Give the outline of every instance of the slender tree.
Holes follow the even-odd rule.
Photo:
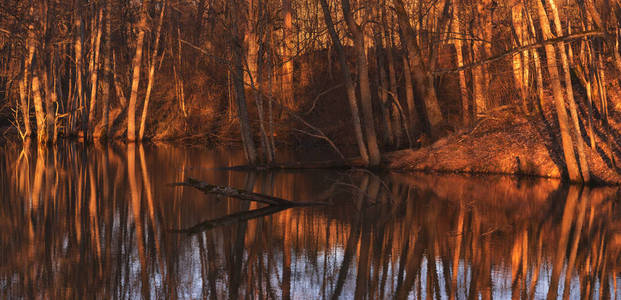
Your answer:
[[[352,9],[348,0],[341,0],[343,14],[348,28],[352,35],[354,44],[355,58],[356,63],[359,74],[360,99],[364,121],[363,123],[367,145],[369,152],[369,166],[374,167],[379,165],[381,158],[374,122],[374,118],[371,100],[371,94],[369,78],[369,72],[366,52],[364,32],[360,24],[357,24],[354,18]]]
[[[324,17],[334,48],[336,49],[341,70],[345,84],[347,95],[352,116],[353,125],[359,152],[364,163],[368,165],[370,161],[367,146],[364,140],[359,110],[357,102],[356,94],[345,52],[337,32],[336,31],[327,0],[320,0]]]
[[[546,44],[545,48],[547,60],[547,66],[550,78],[555,106],[559,124],[562,148],[569,178],[573,182],[582,181],[578,164],[576,160],[572,137],[572,129],[567,114],[560,78],[559,68],[557,62],[556,47],[552,44]],[[542,3],[538,0],[534,0],[539,20],[543,38],[546,39],[552,39],[553,37],[551,30],[547,13]]]
[[[244,83],[244,62],[243,64],[244,50],[243,41],[239,39],[242,34],[238,28],[238,22],[242,19],[239,15],[241,6],[238,0],[233,0],[228,8],[229,20],[229,30],[228,37],[232,52],[233,84],[235,91],[237,105],[238,119],[239,117],[241,137],[247,161],[251,165],[255,165],[258,163],[257,154],[249,119],[246,100],[246,95]]]
[[[140,78],[141,67],[143,51],[144,38],[147,22],[147,12],[149,1],[147,0],[143,0],[143,1],[139,8],[139,21],[137,25],[137,33],[135,54],[132,63],[132,75],[131,92],[127,110],[127,139],[130,143],[136,141],[136,136],[135,119]]]
[[[431,75],[425,65],[422,56],[421,50],[416,40],[416,34],[410,23],[409,18],[402,0],[393,0],[399,23],[406,44],[410,70],[414,84],[416,95],[416,99],[421,99],[425,110],[426,132],[433,137],[438,135],[439,127],[444,120],[439,105],[435,89]]]
[[[143,110],[141,116],[140,128],[138,138],[140,140],[144,139],[144,134],[146,126],[146,121],[150,100],[152,90],[154,81],[155,73],[155,69],[158,62],[158,58],[160,57],[159,52],[160,39],[163,21],[164,21],[164,15],[166,10],[167,2],[164,0],[161,4],[160,13],[155,33],[154,42],[153,48],[150,55],[150,59],[148,59],[148,71],[147,88],[143,106]]]

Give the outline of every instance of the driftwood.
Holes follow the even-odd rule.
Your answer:
[[[270,205],[287,207],[300,206],[327,205],[330,203],[324,202],[302,202],[292,201],[276,197],[252,192],[225,186],[212,185],[192,178],[189,178],[184,182],[172,184],[176,186],[189,186],[200,190],[206,194],[213,194],[236,198],[241,200],[258,202]]]
[[[229,215],[215,219],[206,221],[198,224],[187,229],[177,230],[173,231],[180,233],[194,234],[207,231],[213,229],[217,227],[225,226],[262,217],[269,215],[288,209],[288,207],[282,206],[276,206],[272,205],[263,208],[254,210],[241,212]]]

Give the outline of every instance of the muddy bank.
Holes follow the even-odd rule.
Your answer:
[[[544,108],[544,112],[528,116],[515,112],[516,107],[507,106],[489,114],[481,119],[471,130],[455,133],[423,148],[402,150],[387,154],[384,158],[384,165],[391,170],[406,172],[417,171],[434,172],[502,174],[558,178],[565,178],[566,171],[559,139],[559,134],[553,108],[549,107]],[[611,128],[607,132],[598,122],[594,122],[595,147],[591,147],[589,139],[583,130],[590,169],[594,182],[600,184],[621,184],[620,170],[614,163],[619,161],[620,138],[619,131],[619,113],[615,111],[611,115]]]

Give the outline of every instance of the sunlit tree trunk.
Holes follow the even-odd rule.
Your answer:
[[[359,74],[360,97],[364,122],[363,123],[369,154],[369,166],[374,167],[379,165],[381,158],[380,150],[379,150],[374,122],[374,117],[372,107],[368,65],[366,54],[364,30],[354,21],[354,17],[348,0],[341,0],[343,13],[348,29],[353,34],[354,48],[357,67]]]
[[[155,34],[155,41],[149,62],[147,88],[144,102],[143,109],[141,116],[140,128],[138,138],[140,140],[144,139],[144,135],[146,124],[146,119],[147,117],[151,94],[153,86],[155,74],[155,69],[158,61],[159,55],[159,48],[162,25],[167,3],[166,1],[162,1],[158,24]]]
[[[176,98],[179,103],[179,107],[182,113],[184,120],[188,117],[185,102],[185,92],[183,67],[182,58],[181,35],[181,29],[179,23],[176,26],[176,43],[175,43],[173,34],[170,34],[169,47],[171,55],[173,57],[173,45],[177,44],[176,45],[177,52],[175,54],[177,56],[173,58],[177,60],[173,64],[173,72],[175,87],[175,94]],[[177,15],[177,20],[179,17]],[[178,12],[175,14],[178,15]]]
[[[537,49],[531,49],[530,53],[533,59],[533,63],[535,68],[534,73],[535,78],[537,87],[536,89],[537,97],[538,102],[534,105],[537,110],[543,110],[544,102],[543,77],[543,70],[541,64],[541,60]],[[526,19],[528,28],[528,39],[529,43],[536,43],[536,32],[531,14],[525,11],[523,15]]]
[[[102,131],[101,135],[104,137],[108,137],[109,121],[109,107],[111,96],[111,86],[112,79],[111,60],[112,52],[111,29],[111,19],[112,1],[106,1],[105,8],[105,48],[103,64],[103,71],[101,83],[102,91],[102,118],[101,122],[102,126]]]
[[[595,138],[593,126],[593,87],[594,75],[593,69],[592,58],[589,43],[584,42],[586,45],[582,60],[586,62],[587,67],[585,77],[585,85],[587,100],[588,111],[587,112],[589,116],[588,119],[587,131],[589,136],[591,149],[595,151],[596,147]]]
[[[455,38],[453,40],[456,52],[456,59],[457,67],[460,68],[464,66],[463,45],[462,39],[463,39],[465,35],[461,34],[459,12],[460,4],[460,0],[453,0],[452,15],[450,30]],[[465,70],[458,71],[462,114],[462,124],[466,127],[470,125],[470,112],[469,103],[470,103],[468,90],[467,86]]]
[[[581,181],[581,178],[574,151],[571,130],[567,114],[563,92],[560,79],[559,68],[557,62],[557,58],[555,46],[551,44],[546,44],[545,47],[547,59],[547,65],[551,83],[552,89],[559,125],[561,136],[561,141],[566,165],[570,181],[574,182]],[[543,5],[539,0],[534,0],[536,7],[544,41],[545,40],[553,38],[547,14]]]
[[[282,81],[283,103],[288,107],[292,108],[294,100],[293,88],[294,72],[294,68],[293,59],[294,55],[293,50],[295,47],[295,34],[293,24],[293,15],[292,0],[282,0],[282,11],[284,24],[283,29],[283,47],[282,51],[283,59]]]
[[[490,8],[492,4],[492,0],[483,0],[478,2],[482,4],[480,12],[479,10],[481,21],[482,21],[483,37],[486,40],[483,44],[483,51],[482,55],[484,59],[492,56],[493,34],[492,12]],[[483,90],[484,96],[487,101],[488,108],[499,105],[498,99],[495,97],[489,97],[490,93],[490,84],[491,80],[490,65],[486,64],[482,66],[483,76]]]
[[[339,61],[345,84],[347,95],[352,116],[352,120],[360,155],[365,164],[369,164],[369,154],[363,137],[362,128],[355,90],[351,77],[350,69],[347,62],[347,58],[339,37],[331,17],[330,9],[327,3],[327,0],[320,0],[327,28],[339,58]]]
[[[274,101],[267,101],[268,128],[268,139],[272,153],[272,159],[275,160],[276,158],[276,147],[274,139],[275,134],[274,125],[274,116],[273,109]],[[267,95],[269,99],[273,99],[273,95],[274,85],[273,86],[274,78],[274,59],[271,54],[268,58],[268,68],[269,70],[267,74],[268,78],[268,91]],[[274,52],[274,44],[273,31],[269,30],[267,34],[268,36],[268,44],[270,49]]]
[[[246,21],[247,22],[244,37],[246,48],[245,62],[247,69],[244,73],[244,83],[246,87],[250,87],[257,78],[257,57],[259,49],[259,44],[257,40],[258,15],[259,15],[258,8],[255,0],[247,0],[246,4],[248,7]]]
[[[30,113],[28,95],[28,79],[23,78],[18,81],[19,89],[20,105],[19,109],[21,110],[23,118],[24,126],[24,138],[28,139],[27,138],[31,136]],[[27,77],[28,70],[24,67],[24,77]]]
[[[135,54],[132,63],[132,76],[131,93],[127,109],[127,139],[130,143],[136,140],[135,118],[140,78],[140,72],[142,60],[144,38],[147,22],[147,14],[148,0],[144,0],[141,5],[140,10],[140,20],[136,26],[138,31],[137,36]]]
[[[40,145],[46,144],[48,142],[48,138],[46,128],[46,118],[44,109],[43,104],[43,100],[41,94],[41,86],[38,71],[33,70],[32,83],[32,91],[37,127],[37,135],[38,141]]]
[[[100,54],[100,49],[102,33],[103,14],[103,10],[104,9],[100,8],[97,14],[97,18],[92,22],[95,22],[95,26],[93,26],[94,32],[90,33],[94,35],[93,42],[91,45],[92,56],[90,69],[91,73],[91,88],[90,101],[88,113],[88,128],[84,130],[90,135],[92,135],[95,125],[95,120],[96,104],[98,84],[98,77],[100,66],[99,60]]]
[[[529,68],[529,51],[524,51],[518,54],[517,54],[512,57],[513,63],[513,69],[514,81],[516,88],[519,92],[524,112],[528,112],[528,87],[529,83],[528,80],[529,76],[528,72]],[[513,26],[515,33],[515,45],[519,47],[525,45],[526,31],[523,15],[524,9],[523,3],[519,3],[512,7],[511,13]]]
[[[75,104],[71,107],[72,121],[69,127],[69,133],[75,133],[79,112],[86,110],[84,97],[82,76],[83,68],[83,41],[84,37],[81,11],[83,8],[80,0],[75,0],[74,5],[74,25],[75,35],[74,48],[76,76],[75,80],[76,84],[74,93],[75,99],[72,104]]]
[[[30,116],[29,91],[30,73],[32,69],[32,63],[34,55],[35,47],[34,34],[34,26],[30,23],[28,33],[28,37],[26,41],[26,55],[24,55],[23,72],[23,76],[19,83],[20,96],[20,100],[21,108],[23,116],[25,129],[25,137],[29,137],[32,133],[30,121]]]
[[[41,71],[41,75],[43,83],[43,88],[45,92],[45,117],[46,129],[49,142],[54,143],[56,142],[56,120],[55,105],[57,101],[56,84],[56,79],[53,73],[55,67],[53,62],[54,56],[52,51],[50,59],[49,65],[45,65],[45,69]]]
[[[485,79],[483,66],[475,66],[472,71],[472,79],[473,101],[474,106],[473,111],[476,120],[481,114],[486,112],[488,108],[487,102],[487,98],[485,94]],[[482,3],[478,2],[473,8],[473,10],[475,21],[470,23],[470,34],[474,36],[475,35],[480,34],[482,8]],[[472,61],[479,61],[485,58],[483,54],[483,42],[476,40],[472,40],[470,44],[471,46],[471,55]]]
[[[576,145],[579,164],[583,182],[590,182],[590,174],[588,162],[584,148],[584,142],[580,127],[580,122],[577,111],[577,106],[574,97],[573,88],[569,64],[567,56],[565,43],[561,41],[558,44],[558,48],[560,49],[561,61],[565,78],[565,89],[569,106],[570,115],[572,120],[574,142]],[[547,0],[549,4],[553,17],[556,33],[559,37],[564,35],[558,11],[555,0]]]
[[[615,31],[615,36],[614,45],[612,46],[613,60],[614,65],[617,70],[617,71],[621,73],[621,45],[620,47],[621,41],[621,28],[618,28],[616,32]]]

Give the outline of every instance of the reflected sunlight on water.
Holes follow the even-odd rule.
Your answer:
[[[614,298],[618,293],[621,228],[617,188],[565,187],[557,181],[494,176],[371,174],[365,172],[316,170],[265,172],[225,171],[217,167],[242,164],[242,152],[166,146],[129,146],[92,147],[70,146],[24,151],[5,146],[0,162],[0,298],[193,298],[312,298],[427,298],[459,299],[474,298]],[[278,209],[232,199],[205,195],[187,187],[173,187],[168,184],[182,181],[189,176],[215,184],[227,185],[297,201],[332,201],[333,206]],[[194,228],[190,234],[177,231]]]

